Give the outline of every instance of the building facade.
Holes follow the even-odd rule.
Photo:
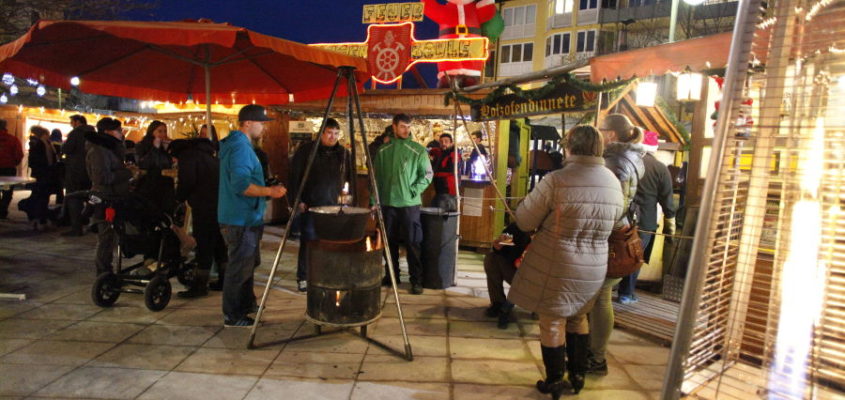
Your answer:
[[[580,61],[585,61],[594,56],[630,49],[657,45],[668,41],[669,21],[671,0],[509,0],[500,5],[505,24],[505,28],[493,53],[485,75],[490,79],[499,79]],[[732,29],[737,1],[709,0],[695,7],[680,2],[676,32],[676,40],[722,32]]]

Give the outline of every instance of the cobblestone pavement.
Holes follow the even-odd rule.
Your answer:
[[[495,322],[482,316],[487,300],[481,255],[466,251],[460,252],[458,286],[447,290],[427,290],[420,296],[407,295],[407,283],[399,288],[402,306],[415,358],[411,363],[346,331],[291,343],[266,345],[254,350],[245,350],[248,329],[223,329],[219,291],[199,300],[185,301],[175,297],[164,311],[150,312],[144,307],[141,295],[123,294],[111,309],[94,306],[89,296],[94,278],[93,256],[96,238],[90,233],[80,238],[61,237],[58,230],[34,232],[19,213],[13,212],[8,220],[0,220],[0,292],[26,293],[26,301],[0,299],[0,398],[231,399],[283,398],[288,399],[544,399],[532,386],[543,374],[537,322],[521,311],[507,330],[497,329]],[[586,387],[577,399],[652,399],[658,397],[669,350],[645,339],[617,330],[613,335],[609,351],[610,375],[602,378],[588,378]],[[290,255],[282,256],[280,280],[271,293],[266,315],[257,335],[257,344],[314,333],[314,327],[304,321],[305,296],[295,291],[294,271],[296,242],[292,243]],[[393,297],[384,290],[385,302],[383,317],[369,329],[370,337],[401,352],[402,338]],[[257,281],[265,281],[279,241],[278,230],[270,228],[262,246],[264,263],[257,273]],[[174,292],[183,289],[173,278]]]

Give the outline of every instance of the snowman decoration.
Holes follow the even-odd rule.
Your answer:
[[[478,37],[482,36],[481,25],[492,19],[496,14],[497,10],[493,0],[447,0],[447,4],[441,4],[436,0],[421,0],[424,4],[424,12],[427,17],[439,24],[439,39],[448,39]],[[448,88],[450,80],[456,80],[457,85],[461,87],[469,86],[479,83],[482,69],[484,68],[484,61],[454,61],[444,61],[438,63],[438,88]]]

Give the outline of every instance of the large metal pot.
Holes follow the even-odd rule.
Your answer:
[[[368,237],[355,242],[345,243],[316,240],[309,243],[307,306],[307,318],[320,325],[347,326],[358,326],[373,323],[381,314],[381,283],[384,272],[382,264],[382,246],[378,236]]]
[[[314,222],[315,233],[320,240],[349,242],[361,240],[364,236],[368,221],[371,217],[371,210],[367,208],[343,206],[323,206],[319,207],[314,207],[309,209]]]

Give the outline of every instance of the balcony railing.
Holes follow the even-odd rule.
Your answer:
[[[660,18],[669,18],[671,10],[671,2],[666,1],[654,4],[616,9],[602,9],[600,15],[599,19],[601,23],[615,23],[630,20],[638,20]],[[693,18],[697,20],[736,16],[738,1],[711,0],[694,8]]]

